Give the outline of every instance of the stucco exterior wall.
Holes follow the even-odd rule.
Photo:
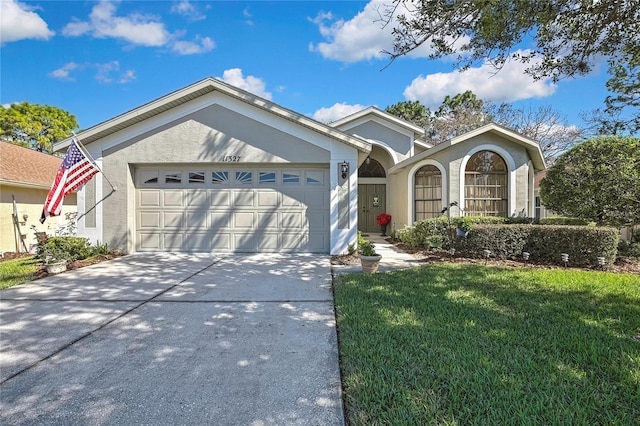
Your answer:
[[[15,197],[19,220],[23,222],[23,215],[27,213],[28,217],[24,224],[20,223],[21,231],[26,236],[25,243],[28,250],[31,244],[36,244],[36,238],[31,226],[35,225],[38,232],[45,232],[50,235],[54,235],[57,227],[65,223],[65,213],[76,212],[76,196],[75,192],[65,198],[61,215],[57,217],[50,217],[41,225],[39,221],[49,189],[45,189],[0,185],[0,252],[16,252],[16,240],[19,244],[17,232],[15,232],[12,218],[13,208],[13,195]],[[20,244],[19,251],[25,251]]]

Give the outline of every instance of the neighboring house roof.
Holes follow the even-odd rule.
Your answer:
[[[448,148],[458,143],[463,142],[476,136],[486,133],[492,133],[516,143],[526,148],[528,152],[535,170],[542,170],[546,169],[546,164],[539,145],[537,142],[506,127],[493,123],[489,123],[469,132],[465,133],[450,140],[439,144],[399,163],[389,169],[389,173],[392,174],[403,168],[429,157],[438,152]]]
[[[385,111],[379,109],[379,108],[371,106],[361,110],[335,121],[330,123],[329,126],[337,128],[347,123],[352,122],[369,115],[373,115],[395,124],[414,133],[414,138],[424,138],[425,133],[425,129],[413,123],[398,117]]]
[[[16,145],[6,142],[0,142],[0,183],[4,184],[35,187],[40,188],[49,189],[54,181],[57,172],[62,162],[61,158]]]
[[[540,182],[546,177],[547,171],[548,170],[542,170],[544,171],[537,172],[534,176],[534,187],[535,189],[539,189],[540,185]]]
[[[89,128],[77,134],[77,138],[85,145],[89,144],[109,135],[158,115],[175,107],[184,104],[200,97],[216,91],[269,112],[329,137],[336,139],[361,151],[367,153],[371,152],[371,145],[366,141],[358,137],[344,133],[325,124],[287,109],[267,100],[214,78],[209,77],[164,96],[118,116]],[[55,144],[54,148],[57,152],[64,149],[70,144],[72,137]]]

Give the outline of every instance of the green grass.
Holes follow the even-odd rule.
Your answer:
[[[413,270],[371,275],[347,275],[337,278],[335,293],[346,413],[350,425],[409,425],[536,424],[553,425],[640,424],[640,275],[557,269],[505,269],[475,265],[438,264]]]
[[[41,263],[32,256],[27,257],[0,262],[0,289],[3,289],[27,282],[32,280],[34,275],[37,271]]]

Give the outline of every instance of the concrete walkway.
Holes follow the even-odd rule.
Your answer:
[[[219,257],[164,253],[132,255],[0,291],[0,425],[344,425],[329,256],[262,254]]]
[[[378,272],[385,272],[395,270],[412,268],[420,265],[420,263],[414,256],[399,249],[392,244],[386,241],[386,237],[380,236],[380,234],[366,234],[364,238],[374,243],[376,252],[382,256],[379,266]],[[339,273],[353,273],[362,272],[361,265],[332,265],[334,274]]]

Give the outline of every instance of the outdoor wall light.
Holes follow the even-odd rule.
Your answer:
[[[341,165],[341,173],[342,179],[346,179],[349,173],[349,162],[348,164],[345,160]]]
[[[369,157],[368,155],[365,161],[367,165],[369,165],[371,161],[370,155]]]

